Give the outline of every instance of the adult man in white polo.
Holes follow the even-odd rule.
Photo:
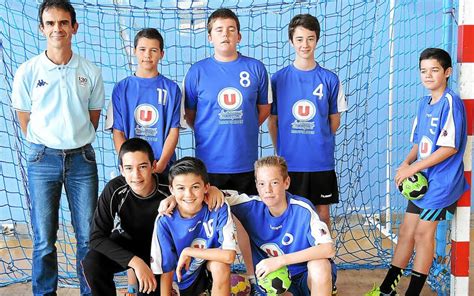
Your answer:
[[[81,295],[89,295],[90,291],[85,281],[80,264],[88,249],[90,230],[90,224],[96,205],[98,190],[98,180],[95,153],[91,145],[95,138],[95,134],[104,100],[104,88],[100,69],[85,59],[73,53],[71,41],[78,28],[75,11],[69,1],[61,0],[44,0],[39,9],[40,29],[47,41],[46,51],[22,64],[17,71],[14,80],[12,96],[12,106],[17,112],[19,122],[30,148],[27,160],[29,192],[33,233],[33,260],[32,283],[34,295],[56,295],[58,276],[56,243],[58,226],[58,216],[61,192],[64,185],[70,209],[77,242],[77,270],[81,288]]]

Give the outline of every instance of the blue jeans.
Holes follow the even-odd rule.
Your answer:
[[[57,239],[60,200],[63,184],[65,189],[71,215],[71,219],[77,243],[76,260],[77,273],[80,283],[80,289],[81,295],[90,295],[90,290],[85,280],[80,262],[88,252],[91,220],[96,207],[98,194],[98,176],[94,150],[90,144],[80,148],[68,150],[51,149],[43,145],[30,143],[30,152],[28,156],[28,170],[29,192],[31,204],[31,215],[33,234],[33,260],[32,283],[34,295],[56,295],[58,277],[57,254],[55,243]]]

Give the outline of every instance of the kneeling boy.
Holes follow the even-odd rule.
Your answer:
[[[327,225],[320,220],[310,201],[304,198],[290,194],[287,190],[290,183],[287,166],[284,158],[276,156],[269,156],[257,160],[254,164],[257,189],[260,196],[249,196],[232,191],[225,191],[226,200],[231,206],[231,211],[242,223],[250,238],[253,262],[258,262],[255,267],[256,277],[262,278],[283,266],[287,266],[293,281],[289,290],[294,296],[309,295],[331,295],[332,283],[335,279],[332,273],[330,259],[336,254]],[[160,206],[161,213],[167,215],[171,212],[175,205],[173,198],[167,198]],[[255,292],[265,295],[261,290]],[[259,289],[255,284],[253,289]],[[213,194],[213,199],[218,196]]]
[[[235,228],[229,208],[226,204],[217,211],[210,211],[203,202],[209,188],[209,181],[205,165],[201,160],[191,157],[185,157],[175,163],[170,169],[169,178],[170,190],[177,200],[177,210],[169,217],[165,216],[157,218],[152,240],[151,259],[152,270],[156,274],[161,274],[161,295],[171,295],[173,278],[178,281],[180,295],[198,295],[206,291],[213,282],[211,295],[230,295],[230,264],[234,262],[236,253]]]
[[[255,169],[256,183],[259,196],[253,196],[230,194],[226,199],[231,206],[232,212],[242,223],[249,235],[253,260],[257,278],[262,278],[283,266],[288,266],[292,281],[289,291],[294,295],[331,295],[332,282],[330,258],[336,254],[327,225],[320,220],[310,202],[306,199],[286,192],[290,184],[286,162],[282,157],[270,156],[259,159],[255,163]]]
[[[159,276],[155,276],[150,268],[150,250],[153,227],[157,214],[158,205],[167,195],[159,189],[158,176],[152,172],[156,162],[151,146],[144,140],[137,138],[133,138],[124,142],[119,153],[120,170],[126,181],[125,185],[118,177],[110,181],[104,189],[98,201],[98,206],[95,212],[92,227],[90,242],[90,250],[82,262],[86,279],[94,295],[116,295],[116,290],[113,278],[115,273],[133,268],[138,279],[140,295],[160,295],[159,283]]]

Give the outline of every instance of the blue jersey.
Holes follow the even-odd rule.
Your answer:
[[[249,235],[254,266],[259,263],[262,259],[297,252],[322,243],[333,243],[328,228],[324,222],[320,221],[318,216],[310,203],[307,199],[287,193],[288,209],[279,217],[272,216],[267,207],[258,196],[252,196],[232,194],[226,199],[231,206],[232,213],[238,218]],[[307,264],[304,262],[288,266],[291,275],[294,276],[307,271]]]
[[[312,71],[302,71],[290,65],[273,74],[271,82],[274,99],[272,105],[272,114],[278,116],[277,148],[277,154],[285,158],[287,162],[289,171],[296,172],[310,172],[334,170],[335,166],[334,154],[335,148],[335,136],[331,130],[329,119],[330,115],[347,110],[347,102],[339,80],[336,74],[317,65]]]
[[[239,54],[238,58],[234,61],[228,62],[220,62],[212,57],[199,61],[192,66],[186,76],[184,82],[185,108],[194,110],[196,114],[194,125],[194,131],[196,143],[196,156],[204,161],[210,173],[239,173],[252,171],[254,162],[258,156],[258,135],[259,129],[257,105],[264,105],[272,103],[268,88],[268,74],[263,64],[259,61]]]
[[[421,160],[426,158],[441,147],[454,147],[458,152],[440,163],[428,168],[424,172],[426,173],[429,183],[428,191],[422,199],[412,201],[419,207],[425,209],[439,209],[447,207],[457,201],[468,188],[464,175],[463,155],[465,151],[467,140],[466,118],[465,107],[460,97],[451,90],[448,87],[439,101],[430,105],[431,96],[426,96],[422,98],[419,104],[417,115],[414,122],[411,139],[414,144],[418,144],[418,152],[417,159]]]
[[[152,240],[151,257],[151,265],[152,271],[156,274],[161,274],[176,270],[179,257],[184,248],[190,247],[206,249],[213,248],[219,248],[229,250],[236,250],[235,228],[228,205],[224,203],[224,206],[216,211],[210,211],[206,205],[202,207],[201,211],[192,218],[182,218],[178,210],[175,210],[172,217],[158,217],[155,223],[155,227]],[[180,291],[188,288],[196,279],[200,272],[200,268],[206,268],[203,259],[192,258],[188,272],[182,269],[182,280],[178,284]],[[173,280],[177,281],[176,272]]]
[[[106,128],[112,128],[124,132],[126,139],[138,137],[147,141],[153,148],[155,159],[160,159],[165,141],[170,132],[170,128],[180,128],[180,121],[181,91],[176,83],[160,74],[152,78],[143,78],[135,76],[130,76],[122,80],[115,85],[112,95],[112,104],[108,106],[113,108],[113,112],[108,111]],[[174,154],[170,161],[173,162],[176,158]]]

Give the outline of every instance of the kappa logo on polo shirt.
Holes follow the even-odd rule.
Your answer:
[[[36,86],[38,89],[38,87],[42,87],[48,85],[48,83],[42,79],[39,79]]]
[[[87,81],[88,81],[86,77],[80,76],[78,76],[78,78],[80,86],[85,87],[87,85]]]

